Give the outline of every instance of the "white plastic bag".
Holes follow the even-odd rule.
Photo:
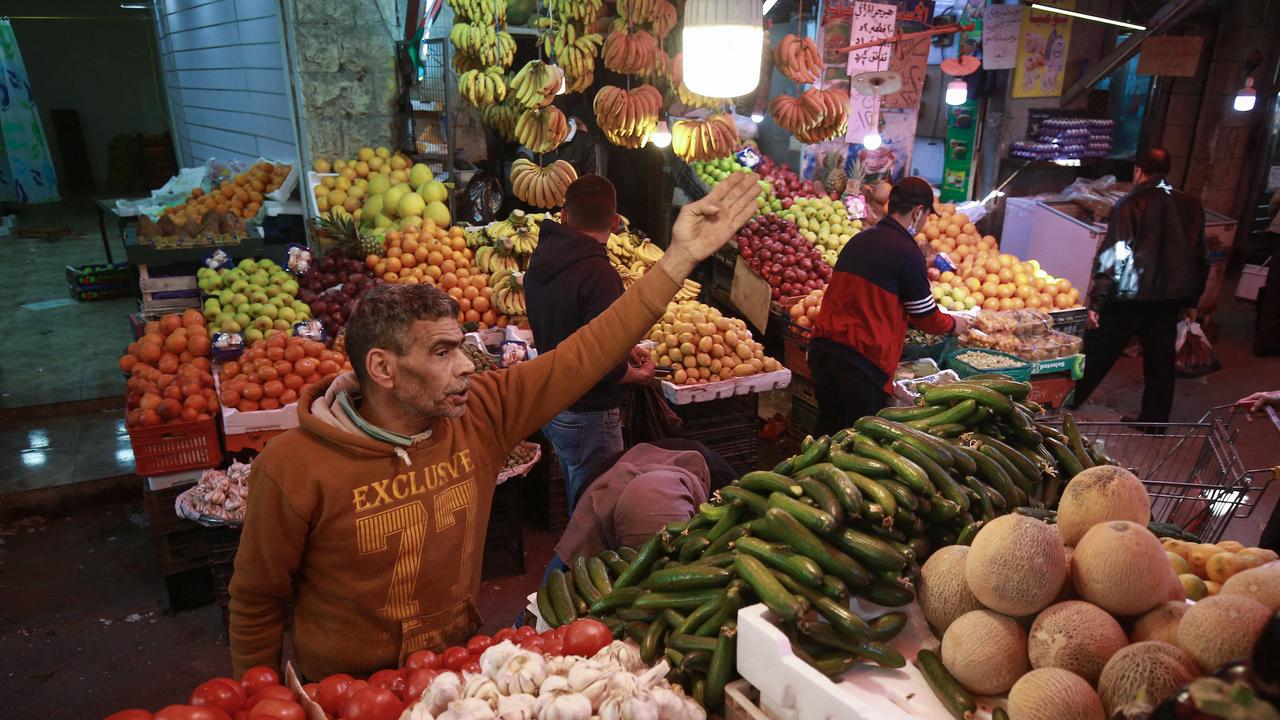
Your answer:
[[[1175,350],[1175,371],[1177,376],[1187,378],[1201,377],[1221,369],[1221,364],[1216,360],[1210,343],[1199,323],[1194,320],[1184,319],[1178,323]]]

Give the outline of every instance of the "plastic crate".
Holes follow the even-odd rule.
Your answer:
[[[1069,400],[1073,393],[1076,386],[1076,381],[1069,373],[1063,373],[1033,378],[1031,382],[1032,389],[1027,398],[1050,410],[1060,410]]]
[[[1029,381],[1032,373],[1032,365],[1017,357],[1006,353],[983,348],[958,348],[946,355],[944,362],[945,367],[952,370],[962,379],[972,375],[988,373],[997,373],[1006,375],[1015,380]],[[967,353],[977,353],[990,356],[1004,358],[1017,363],[1018,366],[995,369],[981,369],[973,367],[958,357]]]
[[[710,188],[698,177],[691,166],[685,162],[678,160],[673,163],[674,173],[676,184],[688,197],[690,201],[699,200],[710,192]]]
[[[1053,321],[1053,329],[1063,333],[1083,337],[1086,330],[1087,320],[1087,309],[1082,307],[1062,310],[1050,311],[1049,314]]]
[[[193,481],[176,484],[156,490],[144,486],[143,503],[152,532],[156,535],[168,535],[200,527],[195,523],[178,516],[174,509],[176,497],[194,485]]]
[[[131,289],[133,282],[133,274],[129,263],[121,261],[110,265],[96,265],[66,266],[65,271],[67,283],[73,287],[90,287],[95,286],[110,287],[123,286]]]
[[[129,434],[134,456],[136,474],[145,475],[162,474],[217,466],[222,460],[217,419],[212,419],[173,423],[147,428],[129,428]]]
[[[498,486],[495,491],[486,534],[482,568],[482,580],[511,575],[523,575],[525,571],[522,517],[523,513],[522,490],[516,482],[507,482]]]

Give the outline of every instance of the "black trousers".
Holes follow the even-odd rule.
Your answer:
[[[853,426],[854,421],[864,416],[873,415],[887,405],[888,397],[881,386],[872,381],[862,370],[833,354],[819,350],[811,350],[808,356],[808,363],[812,376],[818,407],[818,416],[814,436],[834,434],[839,431]]]
[[[1266,233],[1272,248],[1266,281],[1257,304],[1257,318],[1254,337],[1254,351],[1256,355],[1280,355],[1280,256],[1280,233]]]
[[[1074,405],[1082,404],[1105,378],[1131,338],[1136,334],[1143,350],[1144,386],[1139,420],[1145,422],[1168,422],[1172,408],[1175,379],[1175,345],[1178,319],[1182,303],[1177,301],[1126,301],[1109,303],[1099,313],[1099,327],[1086,333],[1083,350],[1086,357],[1085,375],[1077,386]]]

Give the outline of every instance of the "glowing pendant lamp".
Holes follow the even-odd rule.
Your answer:
[[[710,97],[727,98],[742,96],[755,89],[759,81],[762,50],[762,6],[758,0],[688,0],[685,7],[682,49],[683,55],[683,81],[692,92]]]

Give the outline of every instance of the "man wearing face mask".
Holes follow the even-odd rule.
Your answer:
[[[899,362],[908,324],[930,334],[961,334],[969,325],[963,316],[950,316],[940,311],[932,295],[924,258],[913,237],[934,205],[933,189],[925,179],[907,176],[890,193],[887,213],[877,224],[853,237],[841,251],[812,331],[808,361],[819,406],[816,434],[832,434],[853,424],[858,418],[875,413],[887,405],[894,369]]]

